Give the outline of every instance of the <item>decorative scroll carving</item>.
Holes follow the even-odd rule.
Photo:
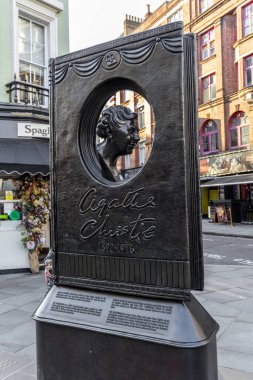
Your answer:
[[[67,73],[69,66],[70,65],[66,65],[59,69],[55,70],[55,84],[57,84],[61,82],[65,77]]]
[[[148,59],[151,55],[156,45],[156,41],[153,41],[147,45],[140,47],[140,48],[122,51],[120,53],[124,61],[131,64],[138,64],[143,62]]]
[[[78,60],[98,53],[111,51],[120,48],[124,45],[135,43],[135,42],[150,39],[165,33],[171,35],[171,38],[181,32],[183,25],[182,21],[176,21],[178,22],[171,23],[155,28],[147,30],[137,34],[134,34],[120,38],[84,49],[76,52],[71,53],[67,55],[55,58],[56,65],[65,64],[68,62],[72,62],[78,59]]]
[[[129,64],[140,64],[149,59],[153,52],[157,44],[159,43],[169,52],[175,54],[183,52],[183,46],[182,37],[176,37],[174,38],[165,38],[163,39],[157,38],[145,45],[134,49],[122,50],[118,51],[108,51],[102,56],[100,56],[95,59],[91,61],[85,62],[81,62],[69,63],[61,67],[60,68],[56,67],[55,74],[55,84],[60,83],[65,77],[69,68],[69,67],[73,67],[74,72],[79,76],[83,77],[87,77],[92,75],[98,70],[100,66],[102,61],[104,61],[102,67],[107,70],[116,68],[120,63],[119,55],[122,59],[122,60]]]
[[[176,37],[178,38],[166,39],[161,39],[161,42],[164,48],[168,51],[172,53],[179,53],[183,52],[183,42],[181,37]]]
[[[95,73],[99,67],[102,60],[102,57],[95,58],[97,59],[87,62],[73,63],[73,69],[77,75],[83,77],[87,77]]]

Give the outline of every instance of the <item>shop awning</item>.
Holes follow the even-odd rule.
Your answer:
[[[18,175],[28,173],[32,175],[38,174],[47,175],[49,174],[49,141],[41,139],[0,139],[0,175],[7,175],[5,174]]]
[[[200,185],[200,187],[214,187],[230,185],[242,184],[246,184],[253,183],[253,173],[249,173],[247,174],[243,174],[230,176],[218,177],[212,180],[206,182]]]

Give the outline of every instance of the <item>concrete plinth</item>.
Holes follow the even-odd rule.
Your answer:
[[[67,380],[72,379],[79,380],[138,380],[142,379],[149,380],[218,380],[216,342],[217,324],[192,295],[190,302],[180,302],[148,299],[61,287],[54,287],[35,314],[37,337],[37,348],[38,380]]]

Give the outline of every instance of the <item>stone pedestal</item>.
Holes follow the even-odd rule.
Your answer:
[[[63,287],[54,287],[33,316],[36,321],[37,343],[38,380],[138,380],[142,379],[149,380],[218,380],[217,368],[216,337],[218,325],[192,295],[190,302],[179,302],[127,296]]]

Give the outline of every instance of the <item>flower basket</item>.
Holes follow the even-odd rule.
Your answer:
[[[22,223],[23,230],[21,239],[24,247],[28,249],[30,268],[32,273],[39,273],[39,255],[41,246],[45,240],[42,230],[42,226],[46,223],[49,212],[49,180],[40,176],[34,177],[29,176],[20,181],[18,186],[19,194],[22,200]]]

